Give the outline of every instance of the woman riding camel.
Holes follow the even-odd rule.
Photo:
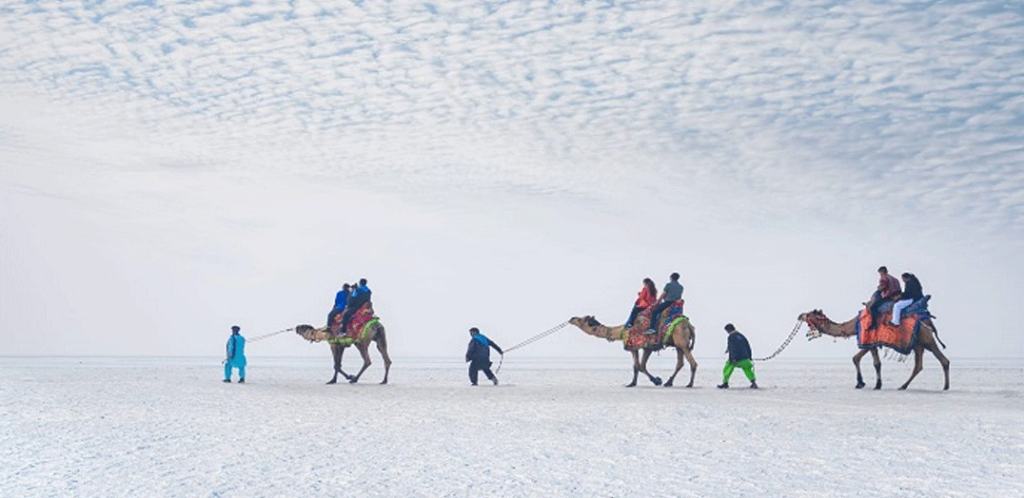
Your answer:
[[[657,299],[657,289],[652,279],[646,277],[642,282],[642,287],[638,294],[638,296],[626,322],[625,326],[627,329],[632,327],[635,320],[639,313],[654,305]]]

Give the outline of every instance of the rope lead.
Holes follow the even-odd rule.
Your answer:
[[[533,343],[543,338],[553,334],[568,325],[568,320],[554,327],[529,338],[511,347],[504,349],[504,352],[510,352]],[[499,364],[494,373],[500,372],[503,362],[504,354],[502,354],[499,360]]]
[[[799,331],[801,327],[803,322],[798,320],[792,331],[783,343],[770,355],[766,357],[754,359],[754,361],[766,361],[772,359],[782,352],[788,346]]]
[[[277,335],[295,330],[294,326],[293,328],[285,329],[270,333],[257,336],[247,340],[250,343],[255,342]]]

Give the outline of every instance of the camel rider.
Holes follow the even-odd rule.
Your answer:
[[[670,281],[666,284],[657,304],[655,304],[651,314],[651,321],[649,329],[644,334],[651,335],[657,333],[661,313],[675,302],[682,298],[684,287],[679,282],[680,275],[677,273],[670,274]]]
[[[868,304],[868,308],[870,313],[870,324],[867,330],[873,330],[876,326],[877,317],[880,307],[885,303],[896,300],[901,293],[900,282],[896,278],[889,274],[886,266],[881,266],[877,269],[879,276],[879,281],[877,289]]]
[[[638,297],[636,300],[625,325],[627,328],[631,328],[638,314],[643,311],[654,305],[657,295],[656,287],[652,279],[646,277],[642,282],[642,288],[638,293]]]
[[[899,327],[903,310],[915,302],[923,297],[923,290],[921,285],[916,276],[910,273],[903,273],[901,277],[905,285],[904,289],[893,306],[891,323]]]
[[[729,389],[729,380],[735,368],[740,367],[749,381],[751,382],[750,389],[758,389],[756,381],[752,359],[751,349],[749,343],[743,334],[736,330],[732,323],[725,325],[725,330],[728,335],[727,346],[727,350],[729,357],[723,370],[723,384],[716,386],[721,389]]]
[[[344,311],[346,307],[346,305],[351,293],[351,284],[345,283],[340,291],[337,292],[332,310],[329,312],[328,316],[327,325],[329,330],[336,316]]]
[[[240,327],[236,325],[231,327],[232,333],[227,342],[226,347],[226,358],[224,362],[224,383],[231,383],[231,376],[233,367],[238,369],[239,379],[238,383],[245,383],[246,367],[247,361],[244,353],[245,339],[240,333]]]
[[[343,334],[347,333],[348,325],[353,315],[365,304],[370,301],[372,292],[367,285],[367,279],[362,278],[357,285],[353,286],[351,294],[347,302],[346,309],[343,315],[342,322],[342,326],[341,330]]]
[[[482,370],[488,379],[497,387],[499,381],[490,369],[492,363],[489,358],[491,348],[494,348],[499,354],[503,355],[503,350],[495,343],[481,333],[478,328],[474,327],[469,330],[471,338],[468,345],[465,358],[470,363],[469,368],[469,378],[472,386],[477,386],[478,372]]]

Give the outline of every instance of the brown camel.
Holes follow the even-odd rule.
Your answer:
[[[335,384],[339,373],[352,384],[356,383],[372,363],[370,357],[368,349],[371,342],[375,342],[384,362],[385,374],[381,384],[387,384],[390,367],[392,363],[387,350],[387,340],[384,326],[376,320],[370,324],[370,328],[355,341],[340,338],[330,332],[327,327],[315,328],[310,325],[300,325],[296,327],[296,333],[310,342],[328,341],[332,353],[334,365],[334,373],[332,379],[326,384]],[[351,345],[355,345],[362,356],[363,364],[359,372],[353,376],[344,372],[341,367],[344,350]]]
[[[941,340],[938,340],[937,333],[933,323],[930,319],[921,323],[917,340],[913,348],[915,364],[910,377],[899,389],[906,390],[912,381],[923,368],[923,350],[928,350],[935,356],[942,366],[945,379],[944,390],[949,390],[949,368],[950,362],[940,349]],[[831,320],[820,310],[813,310],[799,315],[798,319],[808,324],[810,330],[806,333],[809,340],[825,335],[844,338],[855,337],[857,317],[843,323],[836,323]],[[852,358],[857,372],[857,383],[855,387],[859,389],[865,386],[860,367],[860,361],[867,353],[871,353],[876,373],[876,379],[875,390],[881,389],[882,384],[881,375],[881,361],[877,347],[859,350]]]
[[[677,354],[677,361],[674,373],[663,386],[671,388],[677,375],[684,365],[684,359],[690,362],[691,376],[689,382],[685,387],[693,387],[694,377],[698,365],[693,356],[692,351],[695,344],[695,329],[688,319],[683,319],[671,332],[664,345],[676,348]],[[602,338],[612,342],[624,340],[628,332],[627,328],[623,325],[609,327],[601,324],[592,316],[572,317],[569,322],[589,335]],[[655,349],[640,348],[629,350],[633,360],[633,380],[625,387],[636,387],[639,372],[643,372],[654,385],[662,385],[661,378],[654,376],[647,371],[646,364],[651,354]],[[644,350],[641,357],[639,349]]]

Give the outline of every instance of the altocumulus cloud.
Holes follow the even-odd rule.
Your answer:
[[[837,207],[850,217],[870,215],[885,198],[892,209],[944,217],[1018,235],[1024,226],[1024,50],[1024,8],[1008,2],[560,2],[298,2],[9,2],[1,6],[0,88],[8,95],[40,91],[59,101],[91,103],[96,114],[116,119],[131,115],[145,132],[169,144],[189,139],[208,161],[245,167],[279,167],[398,188],[492,188],[537,195],[556,193],[606,198],[609,190],[635,188],[658,192],[673,181],[735,181],[765,195],[762,207],[770,210],[773,198],[799,196],[775,209]],[[6,151],[19,148],[18,129],[8,129],[0,138]]]

